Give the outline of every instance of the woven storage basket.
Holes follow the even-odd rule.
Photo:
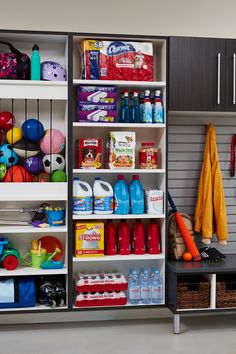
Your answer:
[[[178,283],[177,288],[177,309],[182,309],[203,308],[207,308],[209,307],[210,299],[210,285],[208,281],[201,281],[198,283],[189,282],[183,283]]]
[[[219,308],[236,307],[236,282],[217,282],[216,287],[216,307]]]

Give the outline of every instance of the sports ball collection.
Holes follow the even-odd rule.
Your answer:
[[[67,178],[65,171],[65,158],[63,157],[65,145],[65,138],[61,131],[57,129],[45,129],[42,123],[37,118],[29,118],[19,127],[15,126],[15,117],[9,112],[0,112],[0,182],[65,182]]]

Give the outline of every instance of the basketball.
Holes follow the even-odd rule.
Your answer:
[[[3,182],[14,182],[18,183],[23,182],[32,182],[32,177],[30,173],[28,173],[26,169],[22,166],[16,165],[17,166],[13,166],[8,169],[6,174],[3,180]]]
[[[55,129],[48,129],[46,132],[45,136],[42,139],[40,143],[40,147],[43,153],[46,154],[55,154],[59,153],[64,149],[65,143],[65,138],[64,136],[59,130]]]

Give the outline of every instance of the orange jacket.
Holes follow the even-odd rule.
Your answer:
[[[213,233],[216,233],[219,241],[226,241],[228,237],[227,222],[226,209],[224,197],[224,192],[222,178],[218,156],[216,141],[215,127],[210,123],[207,128],[203,165],[202,166],[198,189],[197,201],[195,211],[195,231],[202,233],[202,238],[212,238]]]

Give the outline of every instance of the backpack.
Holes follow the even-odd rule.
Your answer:
[[[14,47],[11,43],[3,41],[0,41],[0,44],[6,45],[9,49],[9,53],[4,53],[0,52],[0,79],[17,79],[26,80],[30,79],[30,59],[28,55],[19,51],[19,50]]]
[[[183,254],[187,251],[187,248],[176,221],[175,216],[173,212],[169,212],[168,223],[168,253],[170,258],[175,260],[179,260],[181,259]],[[184,213],[180,213],[184,221],[184,222],[192,236],[194,235],[193,226],[192,220],[191,220],[190,216]]]

